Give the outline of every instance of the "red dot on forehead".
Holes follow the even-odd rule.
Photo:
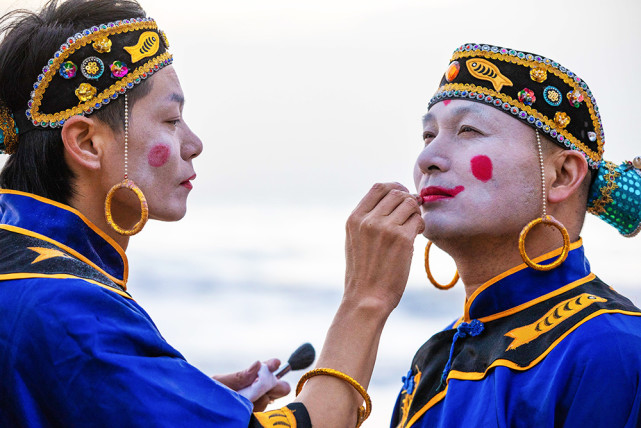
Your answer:
[[[448,99],[447,100],[443,100],[444,105],[446,106],[453,100]]]
[[[151,149],[148,154],[148,161],[151,166],[156,167],[160,167],[164,165],[169,159],[170,149],[167,145],[163,144],[155,144]]]
[[[488,156],[483,155],[479,155],[471,158],[471,169],[474,177],[481,181],[485,182],[489,181],[492,177],[493,166],[491,160]]]

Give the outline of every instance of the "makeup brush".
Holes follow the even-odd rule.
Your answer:
[[[301,370],[310,366],[313,362],[315,358],[315,348],[309,343],[305,343],[295,350],[291,355],[286,363],[273,374],[279,379],[292,370]]]
[[[293,352],[289,358],[286,364],[273,373],[269,369],[266,364],[262,364],[255,380],[251,385],[238,391],[238,393],[253,402],[275,386],[280,378],[290,371],[295,370],[300,370],[306,368],[312,364],[315,358],[315,351],[313,347],[310,343],[305,343]]]

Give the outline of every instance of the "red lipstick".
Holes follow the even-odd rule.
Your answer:
[[[464,190],[464,186],[457,186],[453,188],[447,188],[439,186],[430,186],[421,190],[420,195],[423,199],[423,203],[432,202],[444,199],[452,198]]]
[[[180,185],[190,190],[194,187],[193,186],[191,182],[193,180],[196,178],[196,174],[194,174],[186,180],[180,183]]]

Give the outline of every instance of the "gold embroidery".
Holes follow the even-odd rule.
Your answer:
[[[141,66],[134,71],[115,83],[110,87],[94,97],[94,101],[90,100],[72,108],[56,114],[43,114],[38,112],[42,100],[42,96],[38,99],[34,99],[34,103],[31,112],[33,120],[40,122],[57,122],[61,120],[65,120],[75,115],[81,114],[86,110],[93,107],[96,102],[107,98],[118,92],[123,92],[127,85],[141,79],[143,74],[147,74],[152,70],[156,71],[155,67],[166,60],[170,59],[172,56],[168,51]]]
[[[74,91],[79,100],[84,102],[92,100],[95,97],[97,90],[95,87],[87,83],[81,83],[79,87]]]
[[[584,293],[576,297],[574,297],[561,302],[548,311],[541,319],[531,324],[514,329],[504,335],[514,339],[507,348],[506,351],[511,350],[528,343],[551,330],[567,319],[596,302],[606,302],[606,299],[588,293]]]
[[[496,91],[500,91],[503,86],[512,86],[512,82],[500,72],[499,68],[494,64],[484,59],[476,58],[471,58],[466,63],[468,70],[473,77],[482,80],[486,80],[492,83],[493,86]]]
[[[29,247],[27,248],[39,254],[30,264],[34,264],[48,259],[59,257],[68,258],[72,258],[72,257],[59,250],[55,249],[40,247]]]
[[[529,114],[540,120],[546,125],[553,129],[557,128],[555,122],[538,111],[503,93],[495,91],[491,89],[471,84],[466,84],[451,83],[440,86],[437,92],[453,90],[465,90],[492,96],[519,108],[520,110],[525,111]],[[562,135],[567,140],[589,156],[595,162],[600,161],[600,155],[589,148],[567,131],[562,129],[557,129],[558,134]]]
[[[265,412],[254,413],[254,417],[260,422],[261,426],[268,428],[274,427],[285,428],[296,428],[297,426],[296,420],[292,410],[286,407],[281,408],[281,409]]]
[[[155,21],[151,21],[133,22],[103,29],[80,39],[70,44],[68,48],[57,57],[50,60],[49,67],[38,87],[33,93],[31,112],[32,121],[49,123],[58,122],[83,113],[84,111],[94,107],[97,102],[101,102],[118,92],[124,92],[129,84],[139,83],[143,75],[158,70],[154,68],[172,57],[169,52],[165,52],[142,65],[134,71],[97,95],[94,99],[87,101],[66,110],[51,114],[39,113],[44,93],[61,66],[67,58],[79,49],[111,35],[127,32],[148,29],[157,30],[157,25]]]
[[[124,50],[128,52],[131,56],[131,62],[135,63],[144,58],[152,56],[158,51],[160,44],[160,37],[156,32],[148,31],[141,34],[136,45],[132,46],[125,46]]]
[[[600,214],[606,213],[605,205],[613,202],[611,195],[618,187],[616,180],[621,174],[616,170],[617,166],[613,163],[605,160],[604,165],[608,172],[604,176],[606,184],[600,188],[601,195],[593,202],[593,206],[588,207],[588,212],[598,216]]]
[[[107,37],[101,37],[96,40],[92,45],[95,51],[99,53],[110,53],[111,51],[112,44],[111,40]]]
[[[552,73],[574,89],[579,91],[583,96],[590,113],[595,131],[597,136],[598,153],[596,153],[579,142],[574,144],[578,146],[595,161],[599,161],[603,153],[603,148],[602,129],[591,99],[586,90],[581,87],[575,80],[556,68],[543,63],[532,60],[522,59],[517,57],[504,54],[477,50],[478,51],[455,52],[452,57],[451,61],[462,58],[475,57],[480,56],[486,58],[499,60],[509,62],[528,67],[542,68]],[[572,138],[577,141],[576,138]]]

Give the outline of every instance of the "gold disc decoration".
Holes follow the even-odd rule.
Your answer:
[[[424,258],[425,260],[425,270],[428,278],[431,283],[437,288],[442,290],[446,290],[452,288],[456,284],[459,279],[458,271],[456,271],[454,277],[450,283],[444,285],[437,282],[432,275],[429,265],[429,252],[432,242],[428,240],[425,250],[425,254]]]
[[[519,237],[519,251],[525,264],[534,269],[541,271],[548,271],[557,267],[565,261],[569,252],[570,246],[570,239],[567,230],[563,225],[563,224],[550,215],[546,215],[544,216],[533,220],[527,225],[522,230]],[[531,260],[525,250],[525,242],[527,235],[533,227],[542,223],[556,228],[561,232],[563,239],[563,246],[562,251],[558,258],[553,262],[546,265],[538,264]]]
[[[112,187],[108,193],[105,202],[105,215],[107,223],[118,233],[125,236],[130,236],[139,233],[147,222],[149,213],[147,201],[142,191],[132,180],[125,179]],[[115,192],[121,188],[124,189],[128,189],[135,193],[140,202],[141,210],[141,219],[130,229],[123,229],[114,222],[111,212],[111,202]]]

